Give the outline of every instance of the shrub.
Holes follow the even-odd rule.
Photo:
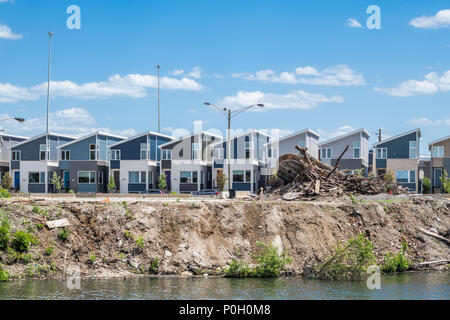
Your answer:
[[[442,188],[446,193],[450,193],[450,179],[446,170],[444,168],[442,176],[440,178],[442,186]]]
[[[253,274],[250,268],[247,263],[246,263],[242,260],[237,261],[239,260],[234,259],[228,266],[225,270],[225,277],[248,277],[253,276]]]
[[[38,230],[43,230],[44,226],[43,224],[40,223],[36,224],[37,231]]]
[[[107,190],[110,191],[116,188],[116,183],[115,185],[114,177],[111,175],[108,182],[107,186]]]
[[[66,228],[64,228],[66,227],[62,228],[58,234],[59,239],[63,241],[66,241],[67,240],[70,233],[70,231]]]
[[[75,194],[74,190],[69,190],[68,193],[71,194]]]
[[[5,270],[4,270],[2,265],[0,263],[0,282],[5,282],[9,281],[9,277],[10,277],[9,273]]]
[[[96,256],[94,252],[90,252],[89,257],[91,263],[94,264],[96,260],[97,257]]]
[[[259,254],[252,256],[258,263],[258,264],[255,270],[255,275],[258,277],[278,277],[280,273],[284,268],[286,264],[292,263],[292,259],[289,256],[287,251],[285,251],[279,256],[277,248],[271,244],[267,244],[257,241],[256,245],[261,248]]]
[[[225,187],[227,178],[223,171],[219,170],[218,170],[215,178],[219,191],[223,191]]]
[[[6,216],[2,216],[1,218],[0,225],[0,249],[5,250],[7,249],[10,238],[10,226],[9,221]]]
[[[385,272],[401,272],[406,270],[410,267],[412,263],[411,262],[406,256],[407,250],[408,252],[408,247],[407,243],[403,238],[402,243],[402,250],[397,254],[396,254],[389,252],[386,253],[384,259],[384,264],[382,267],[382,271]]]
[[[26,252],[28,251],[31,245],[36,243],[34,237],[30,234],[24,231],[20,230],[19,230],[14,233],[12,241],[12,247],[17,251],[21,253]]]
[[[140,237],[137,237],[135,241],[138,247],[142,250],[144,247],[144,240],[142,236],[138,236]]]
[[[396,178],[392,170],[390,168],[385,175],[384,174],[383,178],[387,183],[391,184],[395,184],[396,182]]]
[[[423,192],[425,193],[429,193],[427,192],[431,191],[431,180],[429,178],[425,177],[422,180],[421,178],[423,188]]]
[[[368,267],[376,263],[376,259],[373,250],[373,244],[362,234],[348,240],[347,244],[338,243],[335,248],[334,253],[321,264],[313,267],[313,277],[320,279],[333,280],[361,280]]]
[[[166,188],[167,186],[167,176],[163,173],[159,176],[158,181],[158,188],[162,190]]]
[[[9,193],[8,189],[3,189],[5,188],[0,187],[0,198],[10,198],[11,196],[10,191]]]
[[[3,188],[7,191],[11,189],[12,185],[12,179],[9,171],[3,175],[3,176],[1,180],[2,188]]]
[[[150,263],[149,270],[149,271],[155,274],[157,274],[159,269],[159,260],[160,259],[156,258]]]
[[[41,213],[41,210],[39,206],[33,206],[32,211],[32,212],[37,214]]]
[[[62,188],[64,184],[64,180],[55,172],[53,172],[53,174],[50,182],[51,182],[58,191],[59,192]]]
[[[50,256],[53,252],[54,249],[53,246],[50,246],[46,248],[44,252],[45,255]]]

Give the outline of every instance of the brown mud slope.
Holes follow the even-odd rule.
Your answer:
[[[293,259],[287,270],[289,274],[301,274],[307,266],[324,258],[338,241],[345,241],[359,233],[366,233],[374,245],[379,264],[387,251],[398,252],[401,247],[401,240],[404,236],[410,248],[408,255],[413,262],[418,262],[450,259],[450,248],[448,243],[424,234],[420,229],[431,230],[448,239],[450,235],[450,200],[421,197],[407,197],[402,199],[382,200],[368,200],[358,203],[352,203],[347,199],[336,202],[241,202],[234,201],[150,202],[109,203],[62,201],[32,201],[9,200],[2,202],[0,210],[8,214],[13,230],[21,229],[33,232],[39,243],[31,247],[30,252],[33,261],[14,261],[10,253],[0,251],[0,264],[14,277],[59,277],[65,274],[70,266],[78,266],[83,276],[104,276],[152,273],[150,266],[155,259],[159,259],[158,274],[193,274],[214,273],[224,267],[237,255],[250,262],[256,241],[270,242],[282,249],[288,249]],[[70,234],[66,242],[58,238],[59,229],[34,228],[39,222],[67,218],[70,222]],[[448,264],[443,264],[431,268],[448,270]],[[49,246],[55,248],[49,256],[44,253]]]

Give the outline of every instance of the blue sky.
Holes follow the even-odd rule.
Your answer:
[[[174,128],[183,128],[192,131],[196,120],[202,120],[204,129],[224,129],[227,121],[218,112],[202,105],[207,101],[223,106],[234,107],[262,102],[267,106],[263,112],[246,112],[233,119],[233,129],[280,129],[282,135],[309,127],[326,139],[364,126],[372,135],[381,127],[385,138],[420,127],[423,135],[421,153],[427,153],[427,142],[450,134],[450,62],[450,6],[448,1],[252,1],[124,1],[0,0],[0,117],[22,116],[28,119],[24,125],[9,121],[2,124],[8,133],[32,136],[43,132],[45,125],[48,42],[47,31],[54,32],[52,55],[51,116],[50,127],[52,131],[80,136],[96,129],[129,136],[148,130],[157,130],[156,65],[160,63],[162,80],[161,100],[163,133],[170,134]],[[77,4],[81,10],[81,30],[68,30],[66,8]],[[368,6],[373,4],[380,7],[381,29],[369,30],[366,25]]]

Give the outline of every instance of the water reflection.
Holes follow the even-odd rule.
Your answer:
[[[194,278],[166,277],[119,278],[105,279],[89,279],[81,280],[81,290],[71,290],[67,288],[65,280],[27,280],[4,283],[0,283],[0,299],[345,299],[450,299],[450,272],[428,272],[426,273],[408,273],[382,276],[381,285],[381,290],[368,290],[364,282],[356,282],[344,281],[334,282],[299,278],[254,279]]]

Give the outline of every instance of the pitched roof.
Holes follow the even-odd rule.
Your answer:
[[[23,139],[29,139],[29,137],[26,137],[17,135],[9,134],[1,132],[0,133],[1,136],[16,138]]]
[[[323,142],[319,143],[318,146],[323,146],[321,145],[327,144],[332,142],[337,141],[355,134],[359,133],[363,133],[367,135],[370,139],[370,134],[363,128],[356,130],[343,135],[341,135],[337,137],[333,138]]]
[[[147,131],[126,139],[113,144],[109,146],[110,148],[116,146],[130,141],[136,139],[145,135],[152,135],[159,136],[173,140],[174,138],[171,136],[151,131]]]
[[[30,138],[12,146],[9,148],[14,148],[18,146],[22,145],[31,141],[38,139],[47,135],[52,136],[56,136],[71,139],[77,139],[74,137],[62,134],[60,134],[52,132],[48,132],[48,133],[41,134],[37,136]]]
[[[65,147],[67,146],[78,142],[86,139],[93,136],[98,135],[103,135],[115,138],[123,139],[127,139],[124,137],[120,136],[103,132],[99,131],[96,131],[87,135],[74,140],[62,145],[56,147],[59,148]]]
[[[169,145],[173,143],[176,143],[183,140],[196,135],[200,134],[204,134],[218,138],[222,139],[222,137],[218,135],[202,130],[191,134],[174,140],[158,146],[160,148],[164,147],[165,146]]]
[[[267,134],[259,130],[255,129],[250,129],[243,133],[230,137],[230,140],[233,140],[242,136],[247,135],[253,133],[258,133],[265,136],[270,138],[270,135]],[[213,144],[211,144],[211,148],[212,147],[218,144],[227,142],[228,139],[226,139],[220,142],[217,142]]]
[[[381,141],[374,144],[373,145],[374,147],[378,145],[383,144],[385,143],[399,138],[410,134],[416,132],[418,132],[420,138],[421,134],[420,128],[416,128],[416,129],[403,133],[397,135],[386,139]]]
[[[270,142],[264,145],[266,146],[271,145],[278,142],[282,141],[295,136],[298,135],[305,133],[311,133],[319,138],[320,138],[320,135],[314,131],[308,128],[300,131],[298,131],[293,133],[282,137],[276,140]]]
[[[433,141],[432,141],[428,144],[429,148],[430,149],[432,145],[446,140],[449,139],[450,139],[450,135]]]

